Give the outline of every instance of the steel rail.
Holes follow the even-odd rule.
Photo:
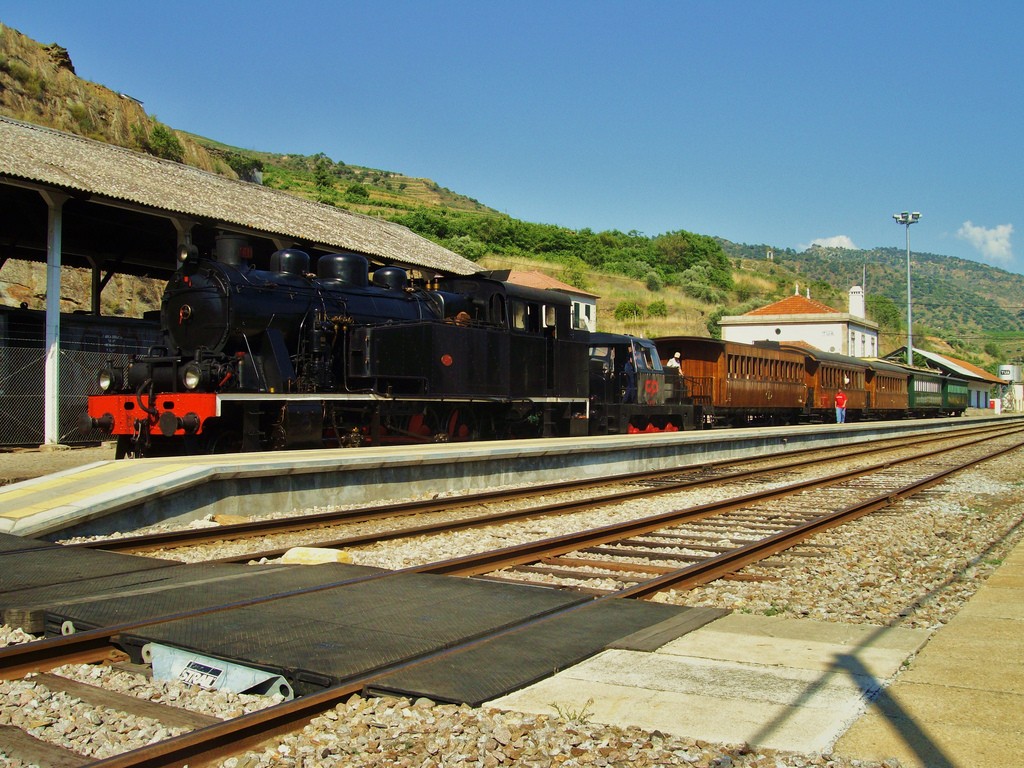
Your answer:
[[[779,498],[807,490],[835,485],[850,479],[871,474],[883,469],[925,459],[974,445],[989,440],[989,436],[982,436],[961,444],[845,471],[822,478],[807,480],[724,500],[603,526],[585,531],[572,533],[457,558],[411,567],[403,570],[450,575],[475,576],[508,567],[534,562],[542,558],[574,551],[583,547],[600,545],[638,534],[646,533],[681,522],[700,519],[754,504]]]
[[[1018,449],[1022,443],[997,450],[980,459],[946,469],[910,484],[813,519],[807,522],[703,561],[654,578],[614,593],[619,598],[646,598],[667,589],[691,588],[720,578],[741,568],[784,550],[820,531],[840,525],[897,503],[939,483],[959,471]]]

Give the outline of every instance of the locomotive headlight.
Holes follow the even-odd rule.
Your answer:
[[[186,365],[182,372],[182,382],[186,389],[190,390],[194,390],[198,387],[202,380],[202,370],[198,364],[193,362]]]
[[[106,366],[97,373],[97,382],[100,389],[104,393],[108,392],[112,389],[115,379],[113,370]]]

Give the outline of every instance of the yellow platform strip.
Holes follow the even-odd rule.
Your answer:
[[[184,468],[189,465],[180,462],[168,463],[161,462],[152,466],[145,471],[133,471],[138,465],[115,463],[93,468],[65,477],[55,477],[24,487],[15,487],[8,491],[0,491],[0,505],[3,509],[0,518],[18,520],[49,510],[72,505],[83,500],[130,486],[135,486],[166,475]],[[97,482],[101,477],[115,475],[104,482]]]

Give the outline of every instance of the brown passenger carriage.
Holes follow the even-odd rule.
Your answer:
[[[693,403],[702,408],[705,423],[727,423],[735,426],[758,423],[795,423],[805,412],[806,394],[803,354],[781,349],[777,345],[770,347],[731,342],[708,338],[679,336],[654,339],[661,357],[667,360],[678,350],[682,358],[680,370]]]
[[[911,376],[905,367],[880,360],[868,360],[867,365],[868,413],[871,418],[891,419],[906,417],[909,407],[909,390],[908,383]]]
[[[868,366],[864,360],[843,355],[826,352],[795,343],[782,342],[778,345],[783,350],[802,355],[804,359],[804,368],[808,407],[807,414],[811,419],[835,420],[835,397],[840,389],[847,395],[847,419],[853,421],[863,417],[869,403],[867,383]]]

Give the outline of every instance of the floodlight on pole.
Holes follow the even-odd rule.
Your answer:
[[[909,231],[910,225],[918,222],[922,215],[918,212],[905,212],[892,214],[897,223],[906,227],[906,257],[907,279],[907,364],[913,366],[912,310],[911,305],[911,264]]]

